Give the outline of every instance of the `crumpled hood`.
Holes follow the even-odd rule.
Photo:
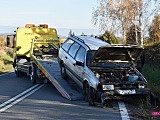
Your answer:
[[[98,49],[94,55],[90,63],[92,64],[92,63],[113,62],[123,62],[134,63],[136,62],[138,57],[140,56],[143,51],[144,48],[143,47],[133,46],[128,46],[116,45],[112,45],[110,46],[103,46]]]

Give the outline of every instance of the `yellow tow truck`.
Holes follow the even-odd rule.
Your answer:
[[[70,100],[74,100],[81,99],[82,95],[77,92],[78,91],[73,90],[67,82],[67,81],[60,77],[60,70],[59,65],[57,61],[58,52],[60,45],[60,41],[55,28],[48,28],[48,25],[46,24],[34,25],[36,24],[26,24],[24,28],[17,28],[14,43],[14,55],[13,67],[15,71],[16,76],[19,77],[25,75],[30,76],[30,78],[31,82],[35,84],[38,83],[44,83],[49,80],[61,94],[64,97]]]
[[[20,28],[18,27],[16,31],[16,34],[14,42],[14,55],[13,53],[14,59],[13,65],[16,75],[19,77],[25,74],[31,76],[31,81],[34,83],[36,83],[38,79],[37,75],[42,74],[40,69],[39,71],[37,67],[36,66],[36,61],[33,59],[35,55],[37,59],[38,57],[42,59],[42,57],[57,55],[60,43],[57,33],[56,29],[54,28],[48,28],[48,25],[46,24],[34,25],[36,24],[26,24],[24,28]],[[41,77],[40,75],[39,77]],[[38,64],[37,65],[38,67]]]

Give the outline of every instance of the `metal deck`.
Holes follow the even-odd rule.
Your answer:
[[[82,92],[78,92],[75,88],[74,83],[72,80],[66,79],[66,80],[61,77],[60,68],[58,62],[55,60],[37,60],[38,64],[39,67],[42,71],[55,87],[61,94],[64,97],[70,100],[79,100],[83,99],[82,96]]]

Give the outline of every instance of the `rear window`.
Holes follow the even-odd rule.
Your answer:
[[[65,51],[69,51],[68,50],[70,47],[74,42],[73,40],[69,39],[68,39],[63,43],[62,47]]]

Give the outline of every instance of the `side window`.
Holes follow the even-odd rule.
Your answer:
[[[80,46],[78,43],[74,42],[74,44],[70,47],[69,52],[70,55],[74,58]]]
[[[77,53],[76,58],[75,57],[76,61],[78,61],[84,63],[85,59],[85,56],[86,52],[84,48],[82,46]]]
[[[69,39],[67,40],[65,40],[67,41],[63,43],[62,47],[65,51],[69,51],[68,50],[70,47],[74,42],[73,40]]]

